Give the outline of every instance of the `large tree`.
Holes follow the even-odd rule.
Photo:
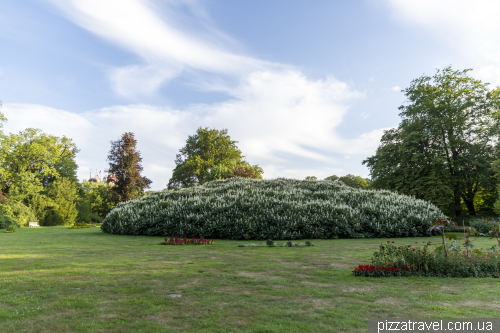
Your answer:
[[[137,141],[135,139],[133,133],[129,132],[123,134],[120,140],[111,142],[111,148],[108,156],[109,166],[109,173],[115,175],[117,179],[114,186],[110,187],[116,203],[125,201],[137,198],[143,195],[146,188],[150,188],[151,180],[146,177],[141,175],[143,168],[141,164],[142,160],[141,154],[136,148]]]
[[[499,88],[492,90],[488,89],[488,85],[469,76],[470,69],[460,71],[447,67],[431,77],[424,75],[412,81],[409,87],[404,90],[408,102],[399,107],[402,120],[398,128],[385,131],[375,155],[363,161],[370,169],[374,187],[393,190],[431,201],[449,214],[459,216],[465,211],[472,215],[476,215],[475,198],[478,193],[491,193],[497,183],[490,165],[498,156],[497,142],[499,133],[498,113],[500,109]]]
[[[176,188],[197,186],[212,180],[229,178],[236,176],[262,179],[263,170],[256,165],[251,166],[248,162],[244,161],[244,157],[236,145],[236,141],[231,140],[227,129],[219,130],[199,127],[195,135],[189,136],[184,147],[180,149],[175,161],[176,165],[168,185],[169,188]]]
[[[11,134],[0,137],[0,190],[7,193],[15,189],[24,197],[41,192],[46,187],[55,180],[61,177],[67,178],[72,181],[76,181],[76,174],[77,166],[75,162],[75,156],[78,150],[72,140],[65,137],[59,137],[42,133],[39,129],[29,128],[17,134]]]

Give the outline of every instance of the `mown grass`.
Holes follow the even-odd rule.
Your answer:
[[[386,278],[380,279],[352,277],[350,272],[359,264],[368,264],[373,253],[384,239],[348,240],[313,240],[315,247],[295,248],[238,248],[239,241],[218,241],[212,246],[159,246],[160,237],[108,235],[101,232],[99,228],[69,229],[63,227],[23,228],[12,234],[0,232],[0,332],[367,332],[367,318],[394,317],[432,318],[447,317],[472,317],[495,318],[500,316],[499,279]],[[425,241],[429,238],[393,239],[401,245]],[[482,238],[474,243],[483,248],[492,246],[493,240]]]

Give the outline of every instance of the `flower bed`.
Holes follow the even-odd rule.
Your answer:
[[[178,235],[174,236],[176,237],[164,238],[165,241],[160,243],[159,245],[213,245],[215,241],[216,240],[210,239],[204,239],[203,235],[201,235],[198,239],[194,236],[189,239],[188,240],[187,235],[184,235],[184,238],[180,239]]]
[[[17,232],[17,230],[6,230],[5,233],[10,233]]]
[[[500,255],[496,244],[486,250],[475,249],[469,235],[465,234],[461,239],[454,234],[445,235],[445,228],[455,223],[444,218],[433,219],[434,223],[429,230],[439,232],[442,237],[442,244],[436,244],[432,251],[430,242],[424,243],[423,247],[409,244],[398,246],[390,241],[379,246],[379,250],[373,254],[371,265],[360,265],[352,271],[354,276],[384,277],[389,276],[415,276],[438,277],[500,277]],[[488,233],[495,239],[500,247],[499,234],[499,228],[495,227]],[[468,227],[469,231],[474,232],[473,228]]]
[[[70,226],[72,227],[68,227],[68,229],[79,229],[84,228],[88,228],[91,226]]]

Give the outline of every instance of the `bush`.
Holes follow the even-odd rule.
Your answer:
[[[77,221],[80,223],[89,223],[91,220],[91,204],[82,199],[81,199],[77,201],[77,203],[76,207],[78,212]]]
[[[493,245],[490,252],[484,252],[477,249],[473,250],[467,235],[464,239],[466,249],[462,253],[459,246],[455,245],[447,246],[452,250],[447,253],[439,246],[433,251],[429,250],[430,242],[425,244],[423,248],[407,244],[403,246],[398,246],[391,243],[380,245],[378,251],[373,254],[372,261],[372,265],[360,265],[352,271],[354,276],[376,277],[399,276],[453,277],[492,277],[496,278],[500,277],[500,255]]]
[[[89,218],[91,222],[96,223],[102,223],[103,221],[101,217],[96,213],[92,213]]]
[[[29,222],[37,222],[39,221],[36,216],[34,212],[29,207],[18,201],[14,201],[10,200],[7,204],[0,204],[0,210],[1,214],[8,217],[16,222],[20,226],[27,226]]]
[[[0,214],[0,229],[10,229],[12,225],[16,225],[17,228],[18,226],[18,224],[11,218],[2,214]]]
[[[60,215],[58,209],[57,211],[58,206],[51,206],[46,209],[44,220],[43,220],[39,223],[43,226],[53,226],[64,225],[64,221],[62,217]]]
[[[264,180],[234,178],[229,180],[209,182],[201,186],[173,191],[165,191],[157,192],[142,198],[121,203],[106,216],[102,226],[104,232],[118,234],[143,235],[202,234],[209,238],[252,239],[265,239],[288,240],[292,239],[386,237],[419,236],[429,235],[430,217],[443,215],[437,207],[425,201],[383,190],[363,190],[349,187],[337,181],[318,181],[314,182],[286,179]]]

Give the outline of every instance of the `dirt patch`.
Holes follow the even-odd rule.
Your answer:
[[[326,288],[333,288],[336,286],[333,284],[327,283],[323,283],[307,281],[300,281],[300,283],[310,286]]]
[[[239,272],[238,275],[249,278],[259,280],[277,280],[281,279],[280,277],[271,275],[267,273],[263,272]]]

